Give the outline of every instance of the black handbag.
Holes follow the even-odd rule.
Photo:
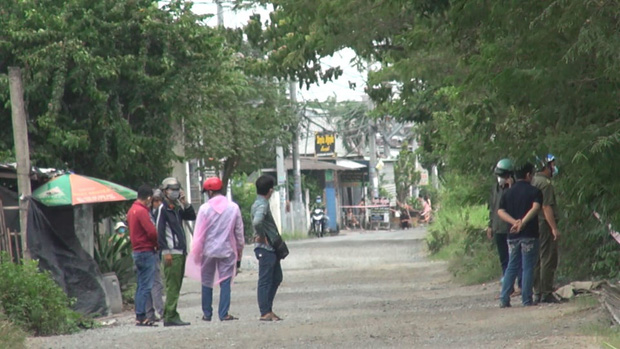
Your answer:
[[[277,237],[273,237],[273,240],[269,235],[271,234],[266,234],[268,240],[270,245],[275,249],[276,256],[280,259],[284,259],[289,255],[289,251],[287,246],[286,244],[279,234],[278,233]]]

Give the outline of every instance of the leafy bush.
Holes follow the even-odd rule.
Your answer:
[[[25,338],[27,334],[21,329],[10,322],[3,313],[0,312],[0,348],[14,348],[16,349],[25,348]]]
[[[0,309],[11,322],[25,330],[36,335],[49,335],[70,333],[78,330],[78,324],[81,320],[81,315],[70,309],[71,301],[63,291],[55,282],[48,271],[39,271],[38,261],[23,261],[23,264],[14,264],[6,253],[1,253],[0,258]]]
[[[616,279],[620,278],[620,271],[618,267],[618,260],[620,260],[620,249],[618,244],[611,236],[607,228],[603,226],[591,216],[585,214],[581,217],[577,216],[570,220],[575,223],[571,226],[564,219],[559,222],[561,232],[560,241],[560,258],[557,276],[557,280],[559,284],[576,279],[586,279],[601,278]]]
[[[485,282],[501,275],[501,271],[494,244],[487,240],[485,231],[488,224],[488,207],[483,203],[482,185],[472,185],[474,179],[463,176],[450,176],[439,197],[441,208],[436,215],[434,223],[429,226],[429,232],[426,238],[427,246],[431,253],[440,255],[449,260],[449,269],[457,279],[467,284]]]
[[[123,303],[126,304],[134,304],[135,302],[135,296],[137,285],[136,283],[130,283],[127,288],[122,291],[122,295]]]
[[[94,253],[94,258],[98,265],[101,273],[115,272],[118,279],[122,290],[127,289],[130,284],[135,282],[135,274],[133,271],[133,263],[131,243],[127,237],[122,237],[119,235],[111,235],[99,234],[96,239],[96,247]]]
[[[253,239],[253,230],[251,218],[251,207],[256,197],[256,192],[255,185],[247,182],[247,176],[243,175],[235,177],[232,181],[232,188],[231,186],[233,201],[238,204],[241,211],[244,227],[244,233],[246,242],[251,242]]]

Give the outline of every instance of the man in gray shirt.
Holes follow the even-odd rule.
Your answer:
[[[275,237],[279,237],[279,233],[269,207],[269,199],[274,191],[275,181],[273,177],[266,175],[262,175],[256,180],[257,197],[251,208],[251,214],[254,231],[254,235],[255,247],[254,251],[259,263],[259,275],[257,291],[257,296],[261,315],[260,321],[277,321],[282,320],[272,310],[273,301],[279,286],[283,279],[282,271],[280,261],[269,241],[275,241]]]

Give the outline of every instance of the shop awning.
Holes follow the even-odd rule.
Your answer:
[[[367,166],[358,162],[353,161],[345,159],[339,159],[337,160],[336,161],[336,165],[343,167],[345,167],[351,170],[355,170],[365,168],[367,168]]]

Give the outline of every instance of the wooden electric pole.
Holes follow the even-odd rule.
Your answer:
[[[30,259],[30,255],[27,243],[27,224],[28,202],[25,198],[31,195],[30,171],[31,170],[29,154],[29,149],[26,116],[23,97],[23,87],[20,67],[8,67],[13,130],[15,151],[17,162],[17,172],[19,203],[21,239],[23,255],[23,259]]]

